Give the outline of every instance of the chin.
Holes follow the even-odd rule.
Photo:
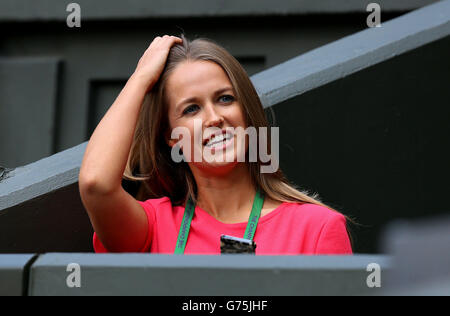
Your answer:
[[[236,161],[230,162],[223,161],[225,162],[214,162],[210,163],[206,162],[198,163],[195,164],[197,168],[212,175],[223,175],[228,173],[236,167],[236,166],[240,163]]]

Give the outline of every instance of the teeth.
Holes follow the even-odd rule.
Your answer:
[[[224,140],[228,140],[232,137],[231,136],[230,134],[222,134],[214,137],[210,140],[208,142],[206,145],[206,146],[210,147],[219,143],[223,142]]]

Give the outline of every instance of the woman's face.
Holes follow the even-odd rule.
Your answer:
[[[165,91],[168,104],[168,119],[171,132],[175,130],[181,130],[188,132],[189,140],[185,140],[186,132],[181,136],[171,140],[169,132],[168,143],[171,147],[178,142],[178,138],[183,139],[182,146],[184,157],[190,151],[190,156],[187,162],[203,169],[208,169],[212,172],[220,173],[234,166],[238,162],[237,157],[247,150],[248,145],[246,141],[242,142],[232,130],[240,127],[246,130],[246,124],[241,105],[237,98],[232,85],[225,71],[216,63],[208,61],[187,61],[178,65],[167,80]],[[207,157],[216,157],[215,161]]]

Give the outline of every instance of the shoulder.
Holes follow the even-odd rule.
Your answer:
[[[324,206],[308,203],[289,203],[288,207],[291,213],[296,214],[295,220],[297,220],[298,225],[302,226],[304,233],[309,237],[311,248],[312,253],[319,254],[352,254],[352,248],[351,243],[346,226],[346,219],[344,215],[334,210]]]
[[[172,205],[171,201],[169,197],[163,197],[159,198],[154,198],[148,199],[144,201],[138,201],[138,202],[144,209],[147,213],[152,212],[152,213],[156,213],[158,211],[172,209]]]
[[[151,198],[144,201],[137,201],[143,204],[147,204],[153,206],[157,206],[162,205],[164,206],[168,204],[172,205],[170,198],[166,196],[158,198]]]
[[[291,213],[291,214],[304,220],[318,224],[324,224],[330,221],[336,221],[345,220],[344,215],[334,210],[324,206],[316,204],[308,203],[303,203],[285,202],[287,212]]]

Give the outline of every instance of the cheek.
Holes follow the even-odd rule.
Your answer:
[[[182,122],[177,126],[183,128],[184,132],[183,133],[183,138],[187,138],[188,139],[184,140],[190,144],[191,152],[192,153],[197,146],[198,148],[198,144],[201,144],[202,136],[202,131],[201,126],[196,128],[195,128],[194,124],[192,120],[189,120],[185,122]]]
[[[241,126],[245,129],[247,126],[245,117],[244,113],[244,109],[239,105],[236,105],[231,108],[229,113],[229,117],[235,126]]]

